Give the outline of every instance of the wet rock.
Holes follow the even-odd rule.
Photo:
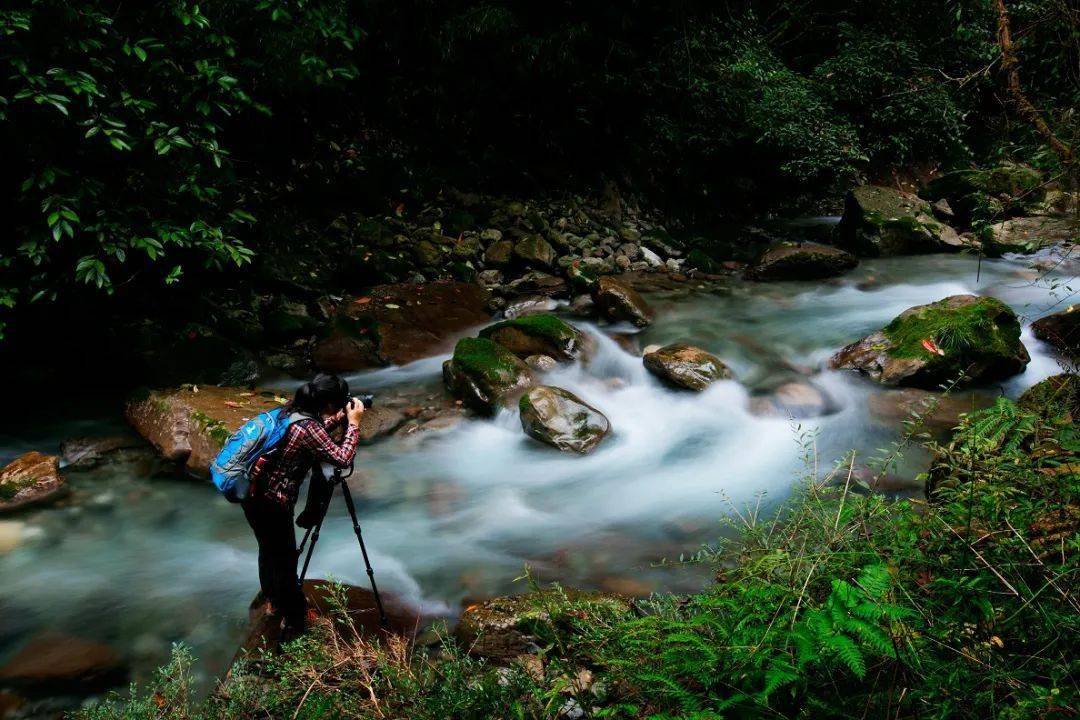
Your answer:
[[[1000,379],[1021,372],[1031,359],[1020,340],[1020,323],[1012,310],[995,298],[970,295],[955,295],[934,303],[909,308],[881,330],[840,350],[829,362],[834,369],[853,369],[884,385],[900,385],[932,389],[955,380],[963,373],[966,377],[962,384]]]
[[[761,416],[800,419],[805,419],[824,416],[836,410],[835,403],[821,390],[808,382],[792,381],[782,384],[766,395],[751,398],[750,407],[752,414]]]
[[[565,279],[540,271],[532,271],[509,283],[504,288],[510,294],[516,296],[543,296],[552,297],[565,296],[569,290]]]
[[[921,419],[921,425],[928,432],[939,438],[947,437],[959,423],[961,415],[991,406],[994,401],[991,395],[980,392],[957,390],[946,394],[913,388],[903,388],[870,395],[868,402],[869,418],[886,428],[899,428],[903,422],[914,419],[917,414]]]
[[[990,226],[990,238],[987,249],[989,254],[998,254],[1010,252],[1030,253],[1055,244],[1076,240],[1080,234],[1080,225],[1073,217],[1031,216],[1010,219]]]
[[[587,345],[586,336],[570,324],[553,315],[547,314],[532,314],[500,322],[483,329],[480,333],[480,337],[487,338],[503,346],[521,358],[536,354],[548,355],[562,361],[570,361],[579,358],[585,352]]]
[[[80,695],[97,693],[122,684],[127,681],[128,669],[121,656],[112,648],[101,643],[53,632],[45,632],[33,638],[0,667],[0,684],[11,687],[28,696],[40,696],[71,694]]]
[[[618,616],[630,613],[631,607],[628,601],[615,595],[569,589],[551,588],[513,596],[500,597],[466,607],[463,612],[455,633],[459,643],[469,654],[498,661],[506,661],[524,654],[533,653],[539,649],[540,639],[536,634],[538,629],[549,624],[562,625],[572,617],[582,617],[585,613]]]
[[[225,440],[245,422],[261,412],[280,407],[284,400],[271,393],[258,393],[236,388],[212,386],[184,386],[176,389],[152,391],[140,394],[130,400],[125,407],[125,417],[131,426],[166,458],[177,463],[183,463],[188,471],[198,475],[208,475],[210,463],[220,450]]]
[[[1073,305],[1065,310],[1042,318],[1032,323],[1031,328],[1035,337],[1048,343],[1074,361],[1080,360],[1080,306]]]
[[[643,361],[646,368],[655,375],[668,383],[681,388],[696,391],[703,390],[716,381],[731,378],[732,374],[725,364],[713,355],[699,348],[681,343],[668,345],[644,354]]]
[[[492,243],[485,252],[484,257],[484,261],[486,265],[502,268],[504,268],[510,265],[513,255],[514,244],[508,240],[500,240]]]
[[[513,258],[527,267],[542,267],[546,268],[553,267],[558,256],[554,248],[540,234],[532,234],[518,241],[513,247]]]
[[[379,405],[375,405],[362,414],[358,427],[360,443],[371,444],[376,440],[392,433],[405,422],[407,416],[399,410]]]
[[[598,279],[593,291],[593,299],[601,315],[610,321],[617,322],[623,321],[629,322],[638,327],[644,327],[652,323],[653,311],[636,290],[614,278],[605,276]]]
[[[558,362],[556,359],[548,355],[536,354],[524,358],[526,364],[533,370],[539,372],[547,372],[557,368]]]
[[[1080,417],[1080,376],[1073,373],[1062,373],[1048,378],[1026,390],[1017,401],[1020,407],[1039,414],[1044,418],[1053,419],[1060,418],[1074,423]]]
[[[504,280],[503,273],[497,269],[489,269],[477,273],[477,282],[482,286],[486,288],[493,288],[502,284]]]
[[[438,267],[443,261],[443,255],[439,246],[429,240],[421,240],[412,247],[414,260],[419,267]]]
[[[901,255],[935,252],[960,246],[959,238],[951,228],[934,218],[930,204],[913,194],[880,186],[863,185],[852,189],[846,196],[844,213],[835,233],[839,246],[860,255],[878,256]]]
[[[595,313],[595,304],[591,296],[586,294],[574,296],[566,310],[569,314],[576,317],[585,318],[592,317]]]
[[[528,367],[514,354],[502,346],[487,338],[464,338],[458,341],[452,358],[443,364],[443,381],[451,394],[479,412],[492,415],[500,405],[513,399],[532,384],[532,378]]]
[[[102,463],[111,455],[119,451],[145,447],[145,443],[136,437],[125,435],[115,435],[104,437],[85,437],[73,438],[63,441],[60,446],[61,459],[66,466],[78,469],[87,469],[95,467]]]
[[[493,243],[501,241],[503,236],[502,232],[495,228],[489,228],[481,231],[480,236],[481,240],[486,243]]]
[[[558,308],[558,303],[551,298],[543,296],[538,296],[534,297],[528,297],[508,303],[503,313],[506,318],[511,319],[538,314],[549,313]]]
[[[241,359],[231,364],[222,374],[219,379],[218,384],[230,386],[251,386],[258,382],[261,374],[258,363],[251,359]]]
[[[647,247],[641,247],[641,254],[644,261],[649,267],[656,268],[662,267],[664,263],[663,259],[655,252],[651,249]]]
[[[520,416],[522,427],[526,434],[535,439],[563,451],[586,453],[592,450],[610,431],[610,423],[602,413],[568,391],[553,386],[535,386],[521,396],[519,403]]]
[[[333,373],[394,364],[404,364],[434,354],[456,334],[490,320],[486,307],[489,297],[489,291],[477,285],[452,281],[438,281],[430,283],[385,285],[374,287],[368,295],[348,299],[337,310],[328,336],[317,344],[314,353],[315,365]]]
[[[832,246],[809,242],[803,243],[783,242],[769,247],[747,270],[745,274],[746,279],[761,281],[774,280],[805,280],[832,277],[843,273],[853,268],[858,264],[858,260],[850,253]]]
[[[59,472],[59,458],[34,451],[20,456],[0,470],[0,515],[55,500],[67,493],[67,487],[63,478]]]

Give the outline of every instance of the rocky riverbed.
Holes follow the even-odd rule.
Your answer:
[[[678,558],[722,533],[718,518],[745,503],[780,499],[807,470],[805,450],[816,449],[816,467],[826,467],[853,448],[860,466],[896,437],[908,412],[925,412],[931,432],[946,433],[960,412],[986,403],[1001,391],[1015,397],[1074,357],[1073,318],[1053,281],[1077,271],[1067,246],[1042,247],[1033,255],[987,259],[957,252],[970,232],[945,232],[944,206],[910,198],[885,211],[886,192],[852,193],[845,222],[817,221],[817,235],[849,243],[853,254],[805,240],[774,243],[747,267],[691,258],[659,236],[659,224],[632,213],[600,219],[566,211],[573,220],[514,210],[508,215],[520,233],[461,232],[441,263],[467,244],[476,278],[442,277],[444,265],[433,264],[421,282],[389,283],[326,304],[319,319],[309,306],[291,308],[323,329],[297,321],[289,362],[259,362],[251,372],[138,393],[127,401],[126,419],[145,441],[124,429],[116,407],[25,424],[0,440],[0,459],[5,465],[0,498],[0,608],[10,620],[0,633],[0,668],[20,667],[29,648],[69,644],[94,661],[71,674],[95,680],[70,691],[92,691],[101,677],[146,677],[177,640],[194,647],[204,681],[225,668],[245,634],[245,611],[255,591],[254,544],[241,514],[200,478],[217,445],[248,416],[281,403],[298,382],[274,367],[307,371],[309,363],[347,374],[353,387],[377,392],[376,409],[365,416],[364,443],[353,484],[381,587],[424,617],[454,617],[471,602],[511,591],[525,564],[542,579],[631,596],[698,587],[705,568],[655,563]],[[313,573],[363,585],[363,569],[343,507],[334,506],[314,562]],[[891,493],[920,493],[912,479],[928,460],[912,451],[887,483],[864,469],[858,472]],[[971,333],[960,338],[940,333],[939,313],[972,315]],[[615,234],[561,246],[546,239],[553,232],[580,238],[595,225]],[[956,374],[958,393],[940,401],[933,390]],[[907,242],[935,254],[890,256]]]

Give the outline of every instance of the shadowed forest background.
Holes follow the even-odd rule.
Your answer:
[[[130,344],[130,327],[109,339],[109,326],[80,317],[137,319],[151,297],[156,320],[179,327],[208,313],[198,305],[230,302],[215,295],[239,281],[273,287],[292,258],[318,258],[347,290],[404,275],[391,261],[364,260],[356,216],[417,218],[427,202],[450,191],[527,195],[599,191],[606,184],[668,212],[672,226],[693,230],[770,213],[837,207],[840,193],[859,177],[883,180],[1006,157],[1061,175],[1062,165],[1030,123],[1009,109],[994,3],[978,1],[711,3],[681,2],[357,2],[301,1],[166,3],[18,2],[0,12],[0,139],[8,201],[0,292],[8,355],[18,345],[46,358],[58,334],[45,317],[64,317],[64,343]],[[1080,92],[1076,8],[1063,0],[1009,3],[1024,92],[1063,141],[1072,141]],[[349,212],[348,238],[332,223]]]

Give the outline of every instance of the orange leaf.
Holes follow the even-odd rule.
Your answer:
[[[920,344],[928,351],[932,353],[940,356],[944,356],[946,354],[930,339],[923,339]]]

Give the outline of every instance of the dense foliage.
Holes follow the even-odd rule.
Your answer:
[[[236,670],[212,699],[194,705],[183,679],[188,657],[181,651],[153,689],[132,702],[98,706],[84,713],[87,720],[206,717],[223,718],[288,717],[547,718],[559,715],[616,718],[863,718],[872,717],[987,718],[1074,717],[1080,710],[1080,600],[1076,596],[1080,554],[1080,441],[1070,415],[1074,398],[1050,391],[1023,408],[1006,399],[967,418],[948,446],[935,446],[931,502],[894,501],[864,491],[849,457],[824,478],[809,477],[807,489],[772,520],[762,521],[754,511],[738,517],[741,530],[730,544],[705,555],[718,563],[717,581],[710,589],[690,597],[656,596],[630,613],[588,604],[558,591],[537,594],[534,633],[543,649],[536,661],[497,668],[466,656],[449,641],[433,655],[409,650],[401,643],[377,646],[328,622],[266,667]]]
[[[994,13],[987,0],[892,2],[701,2],[645,0],[616,4],[578,0],[551,5],[511,0],[404,1],[280,0],[132,3],[105,0],[17,0],[0,9],[0,134],[8,232],[0,262],[0,306],[25,305],[91,288],[135,298],[140,290],[206,277],[201,268],[234,270],[275,244],[322,242],[318,232],[341,209],[413,210],[413,194],[444,183],[532,190],[608,176],[698,218],[792,204],[833,191],[864,171],[934,159],[961,163],[973,153],[1033,146],[1027,127],[1000,123]],[[1061,0],[1009,3],[1031,96],[1066,138],[1079,97],[1076,12]]]

